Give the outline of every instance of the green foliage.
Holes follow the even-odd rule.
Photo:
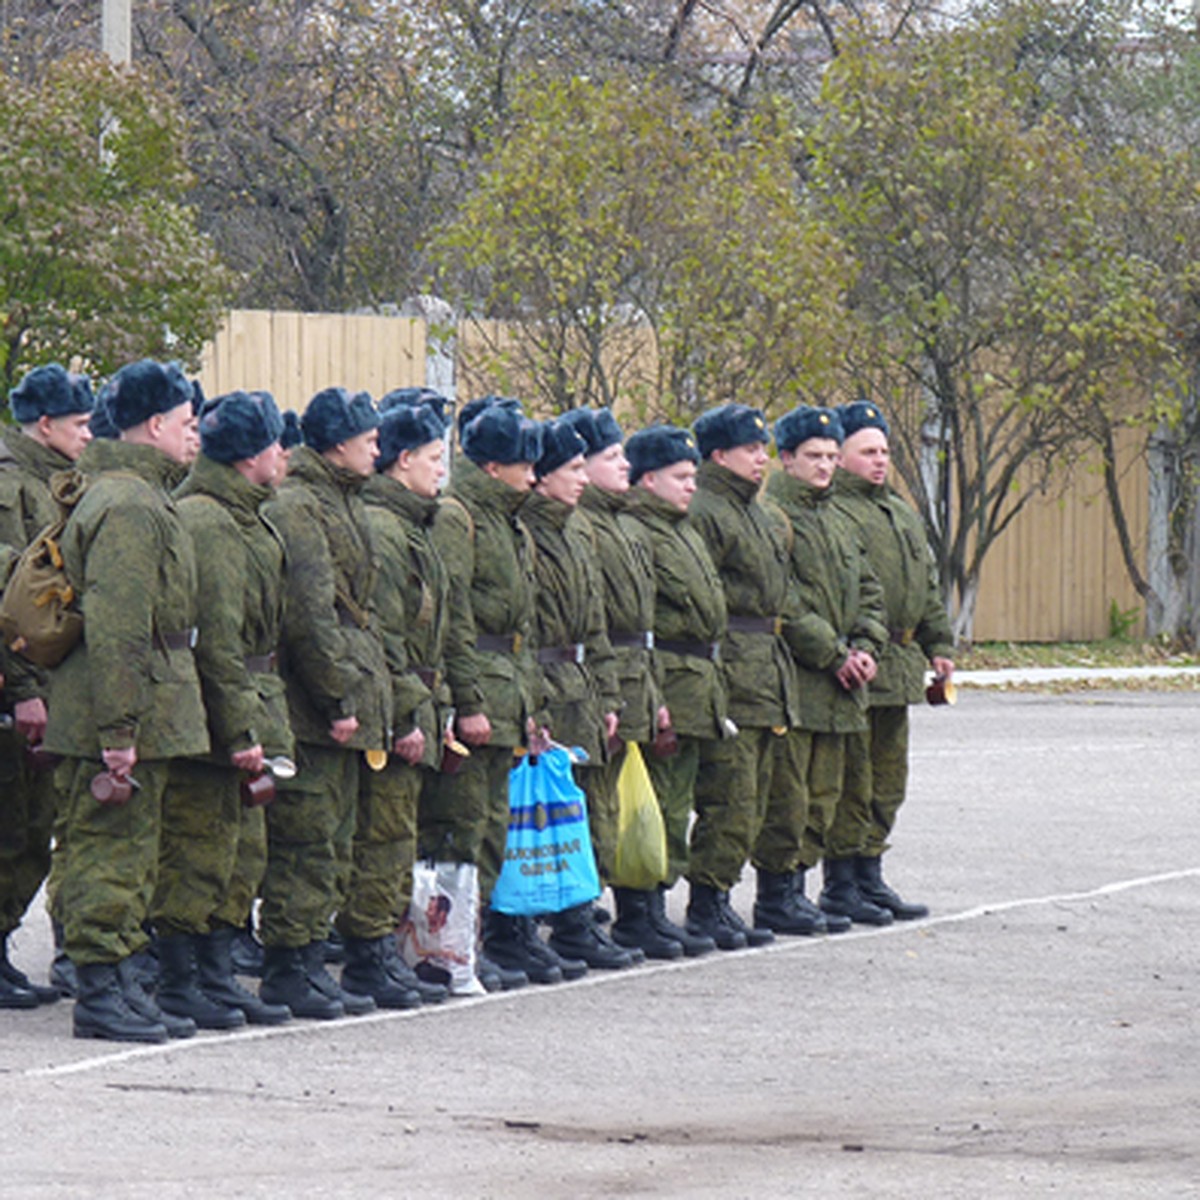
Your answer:
[[[1116,640],[1128,640],[1135,628],[1140,623],[1141,609],[1136,606],[1122,610],[1115,598],[1110,601],[1108,617],[1109,638]]]
[[[28,367],[47,360],[78,361],[89,373],[106,374],[135,357],[158,355],[194,360],[214,331],[228,295],[229,280],[183,199],[189,180],[182,154],[181,128],[176,110],[134,73],[120,72],[96,58],[79,56],[56,62],[39,82],[28,86],[9,78],[0,92],[0,125],[5,145],[0,158],[0,382],[9,387]]]

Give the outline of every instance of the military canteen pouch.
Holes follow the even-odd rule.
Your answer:
[[[589,829],[585,796],[572,777],[570,756],[565,748],[555,747],[539,755],[525,755],[509,773],[510,816],[504,862],[490,900],[493,910],[519,917],[558,912],[595,899],[601,890]]]

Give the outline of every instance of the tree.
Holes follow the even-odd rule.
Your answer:
[[[958,637],[970,637],[982,561],[1034,491],[1019,481],[1031,471],[1039,487],[1086,445],[1085,423],[1097,412],[1124,403],[1145,371],[1171,363],[1174,351],[1159,306],[1162,273],[1154,262],[1127,257],[1111,222],[1109,182],[1094,172],[1083,133],[1052,112],[1039,110],[1031,78],[1019,61],[1026,25],[1018,17],[939,33],[890,47],[863,44],[845,48],[826,75],[822,115],[812,133],[811,192],[861,266],[850,300],[860,331],[847,352],[848,385],[877,398],[893,418],[896,463],[924,519]]]
[[[195,361],[204,342],[214,334],[232,283],[183,199],[190,181],[183,159],[179,112],[138,74],[118,70],[96,56],[78,55],[57,61],[37,83],[25,84],[10,77],[0,91],[0,304],[0,384],[7,390],[29,366],[52,359],[76,361],[92,373],[107,374],[129,360],[151,354]]]

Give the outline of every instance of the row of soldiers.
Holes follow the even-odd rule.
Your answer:
[[[926,915],[884,882],[880,862],[905,791],[909,705],[923,697],[925,667],[952,675],[950,632],[917,516],[888,486],[888,422],[873,403],[796,408],[773,427],[782,469],[768,473],[770,431],[761,411],[735,402],[705,412],[689,430],[659,424],[625,437],[611,412],[584,409],[536,422],[513,400],[489,396],[461,407],[451,484],[444,490],[450,405],[427,389],[401,389],[379,401],[335,387],[317,393],[298,420],[301,445],[267,392],[234,392],[207,402],[176,366],[145,360],[118,371],[94,403],[88,382],[54,365],[33,370],[9,397],[17,427],[0,442],[0,573],[51,517],[50,478],[75,463],[86,482],[60,540],[85,633],[58,668],[44,673],[5,647],[0,705],[12,712],[0,751],[3,961],[0,1006],[31,1007],[73,989],[75,1035],[134,1041],[440,1001],[447,989],[406,965],[395,942],[417,859],[476,864],[483,915],[476,974],[489,991],[708,952]],[[667,830],[669,871],[655,889],[614,888],[616,920],[590,902],[538,922],[488,908],[506,849],[509,772],[516,754],[542,751],[553,739],[584,751],[577,767],[602,881],[615,880],[619,774],[631,742],[642,747]],[[48,904],[61,957],[57,988],[35,984],[8,959],[7,939],[48,873]],[[264,960],[257,994],[234,974],[234,945],[256,905]],[[729,893],[750,861],[758,887],[750,921],[733,909]],[[685,924],[671,921],[664,898],[682,876],[689,886]],[[331,919],[346,958],[339,978],[327,969]],[[824,883],[814,904],[804,879],[821,862]],[[158,967],[143,969],[152,934]]]

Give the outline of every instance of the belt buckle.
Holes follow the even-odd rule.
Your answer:
[[[650,631],[645,631],[643,635],[643,648],[649,651],[655,650],[655,636],[653,630]]]
[[[523,635],[519,632],[512,634],[512,653],[514,656],[520,654],[523,646]]]
[[[574,655],[572,661],[577,665],[583,665],[585,660],[586,651],[585,646],[581,641],[573,644]]]
[[[186,645],[189,650],[194,650],[198,642],[198,626],[191,626],[186,632]]]
[[[773,632],[775,636],[780,636],[783,631],[783,617],[780,615],[776,615],[773,619]]]
[[[721,642],[718,640],[710,643],[710,653],[711,661],[717,663],[721,661]]]

